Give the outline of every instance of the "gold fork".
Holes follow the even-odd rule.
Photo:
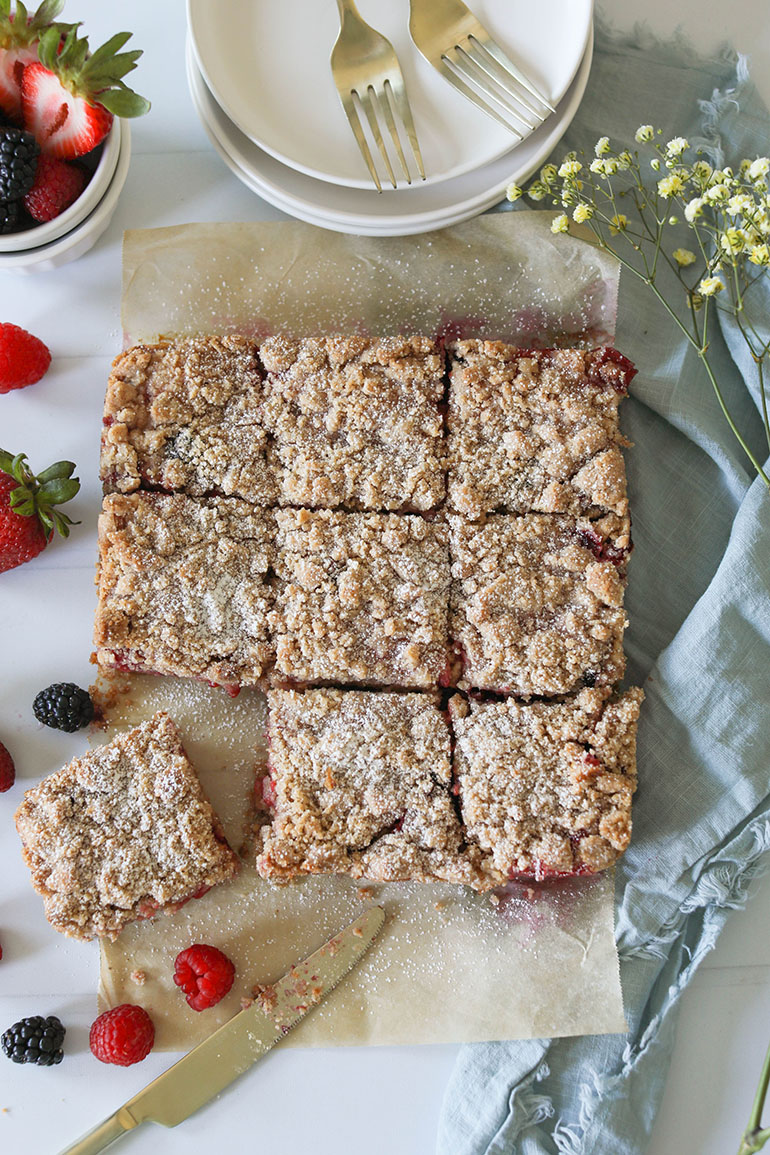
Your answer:
[[[425,58],[460,92],[519,139],[542,123],[554,109],[547,99],[509,58],[474,15],[461,0],[410,0],[410,31],[414,44]]]
[[[420,178],[425,179],[423,163],[400,65],[391,43],[362,19],[353,0],[337,0],[341,21],[340,33],[331,54],[331,68],[341,101],[359,148],[378,191],[382,192],[382,184],[365,134],[360,112],[364,113],[371,135],[383,160],[389,181],[393,188],[397,188],[397,182],[380,126],[383,121],[387,128],[407,184],[412,181],[394,116],[394,112],[399,119],[409,141]]]

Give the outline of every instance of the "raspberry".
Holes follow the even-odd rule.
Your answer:
[[[93,703],[88,692],[73,683],[56,683],[39,692],[33,701],[33,712],[38,721],[50,727],[72,733],[91,723],[94,716]]]
[[[12,390],[24,387],[40,380],[50,366],[51,356],[49,350],[41,340],[15,324],[9,323],[0,323],[0,393],[6,393]]]
[[[175,960],[174,983],[185,992],[187,1004],[196,1011],[201,1011],[216,1005],[230,990],[233,984],[235,973],[234,964],[218,948],[203,944],[195,944],[180,953]]]
[[[147,1012],[140,1006],[128,1004],[122,1004],[99,1016],[91,1026],[89,1040],[91,1050],[95,1057],[102,1062],[125,1066],[132,1065],[143,1060],[150,1052],[154,1044],[155,1030],[152,1020]]]
[[[15,781],[15,767],[11,756],[6,747],[0,741],[0,793],[8,791]],[[0,952],[0,958],[2,957]]]
[[[55,218],[75,201],[79,197],[87,182],[86,172],[81,168],[51,156],[45,155],[40,158],[34,183],[23,199],[25,209],[33,219],[39,222],[46,222]]]

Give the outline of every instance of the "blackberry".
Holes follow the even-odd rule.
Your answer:
[[[4,1032],[1,1040],[2,1048],[6,1056],[16,1063],[33,1063],[43,1066],[48,1066],[60,1063],[63,1057],[63,1045],[65,1029],[57,1016],[32,1016],[21,1020]]]
[[[40,148],[32,134],[13,127],[2,127],[0,131],[0,201],[4,202],[17,201],[24,197],[34,183]]]
[[[0,201],[0,236],[18,231],[21,218],[19,202],[13,201],[6,203]]]
[[[39,692],[34,700],[33,709],[36,718],[45,725],[71,733],[89,724],[94,716],[94,708],[89,693],[72,683],[56,683]]]

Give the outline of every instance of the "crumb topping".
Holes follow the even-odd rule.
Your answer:
[[[623,605],[625,556],[630,545],[628,520],[610,516],[598,523],[558,516],[534,514],[521,516],[493,515],[484,524],[474,524],[456,516],[450,516],[452,573],[451,633],[461,652],[464,667],[461,685],[521,695],[556,695],[576,690],[587,680],[593,685],[612,686],[624,673],[623,634],[626,621]]]
[[[95,630],[98,663],[105,667],[197,677],[219,684],[258,684],[272,658],[267,619],[272,602],[268,571],[272,560],[274,529],[273,514],[236,499],[194,499],[183,496],[139,492],[129,495],[107,495],[99,521],[98,601]]]
[[[292,680],[427,687],[436,685],[446,668],[448,659],[447,621],[450,574],[446,525],[409,515],[296,510],[277,510],[276,609],[273,614],[277,673]]]
[[[448,419],[448,503],[456,511],[474,518],[490,512],[597,514],[608,511],[625,517],[628,507],[622,447],[629,445],[618,430],[617,410],[635,370],[625,358],[610,349],[582,349],[521,350],[497,341],[459,341],[450,346],[450,382]]]
[[[239,336],[197,338],[164,344],[135,346],[118,356],[113,363],[105,403],[100,475],[107,491],[132,492],[141,487],[155,487],[199,496],[214,493],[241,497],[261,506],[272,505],[278,493],[266,460],[267,437],[262,418],[263,386],[255,342]]]
[[[449,725],[435,698],[424,694],[319,689],[303,692],[274,690],[268,694],[271,779],[273,783],[272,822],[260,829],[256,868],[265,878],[288,878],[307,873],[344,873],[374,881],[443,880],[485,888],[499,882],[480,870],[482,858],[477,849],[467,851],[451,793],[451,749]]]
[[[402,338],[330,337],[297,339],[277,335],[261,345],[260,356],[268,375],[266,385],[265,424],[272,438],[271,457],[279,482],[280,504],[328,508],[341,506],[366,510],[427,510],[444,499],[443,446],[443,420],[439,406],[443,396],[443,361],[435,342],[425,337]]]
[[[508,698],[505,702],[469,703],[457,696],[449,703],[456,740],[455,763],[462,817],[469,838],[491,855],[496,868],[509,878],[511,874],[591,873],[606,868],[627,848],[631,833],[631,798],[636,786],[636,728],[643,692],[635,687],[612,702],[599,690],[584,690],[570,701],[522,704]]]
[[[116,736],[108,745],[84,754],[25,793],[15,819],[35,889],[43,896],[47,918],[58,931],[85,940],[101,934],[114,939],[128,922],[175,908],[205,890],[233,876],[239,867],[181,743],[177,728],[167,714],[160,712],[142,725]]]

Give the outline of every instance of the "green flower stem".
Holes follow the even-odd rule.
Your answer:
[[[653,281],[649,272],[643,273],[609,247],[595,228],[591,230],[598,239],[598,246],[613,254],[619,262],[634,275],[648,285],[650,289],[690,344],[696,351],[706,371],[724,416],[730,428],[759,476],[770,490],[770,478],[751,450],[735,424],[725,402],[720,388],[707,357],[708,346],[705,340],[706,326],[704,321],[703,342],[699,342],[679,317]]]
[[[761,1073],[748,1124],[742,1138],[740,1147],[737,1155],[753,1155],[760,1150],[770,1138],[770,1128],[760,1129],[760,1122],[770,1080],[770,1047],[768,1047]]]

